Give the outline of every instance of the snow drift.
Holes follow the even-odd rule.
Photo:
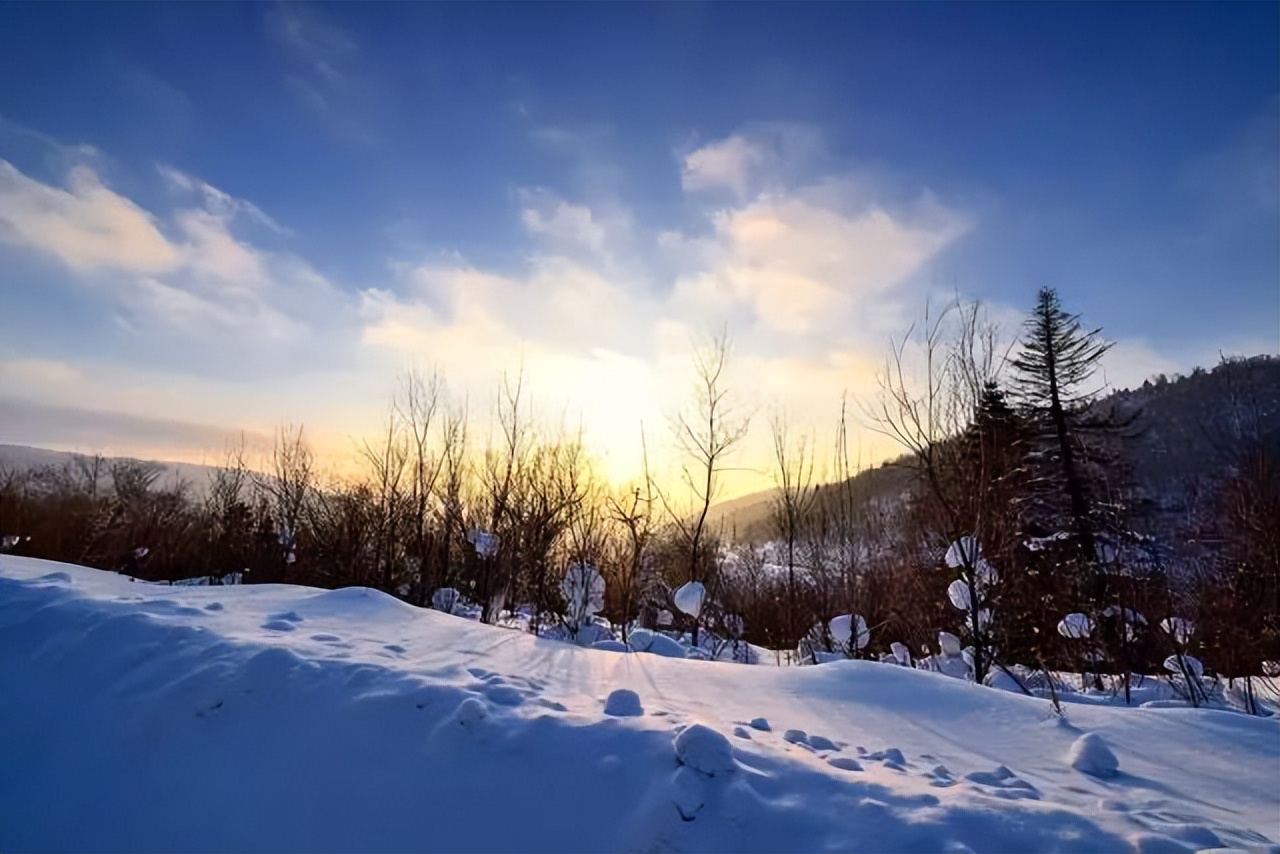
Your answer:
[[[1227,846],[1272,849],[1280,807],[1280,723],[1207,709],[1070,707],[1070,722],[1053,716],[1048,703],[901,667],[848,660],[811,668],[750,667],[580,648],[414,608],[367,588],[320,591],[290,586],[168,587],[91,569],[0,556],[0,850],[191,851],[817,851],[1147,851]],[[1085,731],[1103,736],[1124,769],[1107,778],[1078,772],[1064,757]]]

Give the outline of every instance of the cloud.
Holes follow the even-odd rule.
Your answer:
[[[665,417],[687,405],[691,350],[705,333],[727,323],[736,342],[734,387],[748,409],[776,404],[791,410],[801,423],[834,424],[843,390],[871,393],[887,341],[924,296],[927,267],[972,226],[971,218],[923,191],[904,201],[881,192],[881,184],[847,175],[819,176],[808,182],[787,183],[788,166],[771,170],[767,189],[720,206],[692,197],[685,227],[647,230],[626,211],[598,201],[563,198],[546,189],[520,191],[520,221],[536,242],[520,270],[491,271],[454,255],[401,266],[398,280],[362,296],[363,343],[384,358],[438,365],[463,387],[488,391],[502,372],[523,365],[544,406],[579,416],[587,436],[614,454],[613,473],[631,477],[640,470],[639,429],[646,423],[654,465],[676,465],[667,444]],[[734,475],[739,489],[763,487],[769,439],[761,433],[744,452],[745,471]],[[698,181],[738,182],[740,175],[695,158]],[[729,189],[752,189],[750,178]],[[885,443],[867,438],[880,454]]]
[[[751,172],[765,162],[766,154],[762,147],[742,136],[733,136],[694,150],[682,159],[681,185],[687,192],[728,187],[741,197],[746,195]]]
[[[179,193],[198,197],[206,211],[226,221],[239,217],[266,228],[280,235],[287,235],[291,233],[255,205],[246,200],[237,198],[199,179],[166,165],[158,165],[157,170],[166,183],[174,190]]]
[[[383,92],[372,80],[361,62],[362,50],[353,35],[336,25],[317,8],[294,4],[282,4],[275,7],[266,16],[267,30],[277,45],[285,68],[283,82],[286,89],[299,103],[315,114],[330,131],[341,138],[364,145],[372,144],[375,140],[370,128],[371,111]]]
[[[154,274],[172,270],[181,265],[181,253],[160,231],[156,218],[129,200],[106,188],[92,169],[83,165],[73,166],[67,174],[65,188],[50,186],[28,177],[7,161],[0,160],[0,239],[10,243],[28,245],[55,255],[72,268],[78,270],[109,268],[133,273]]]
[[[848,321],[850,313],[869,298],[885,294],[903,283],[970,227],[966,219],[927,198],[911,211],[896,216],[874,203],[853,214],[826,203],[823,197],[833,195],[830,186],[818,193],[802,190],[788,194],[764,196],[736,208],[720,210],[714,214],[715,241],[702,251],[711,259],[706,268],[677,282],[677,299],[688,304],[718,305],[727,310],[737,304],[750,306],[757,324],[795,335],[831,330]],[[854,199],[853,186],[843,198]]]
[[[335,348],[332,340],[306,348],[308,327],[318,323],[332,329],[344,300],[337,290],[300,258],[253,244],[236,235],[237,225],[247,222],[282,231],[259,208],[168,166],[159,170],[165,184],[196,204],[178,209],[163,219],[105,185],[95,170],[86,164],[71,165],[63,188],[40,182],[0,159],[0,241],[55,258],[71,273],[74,284],[110,301],[122,327],[133,331],[135,340],[169,348],[181,341],[178,359],[193,358],[203,349],[216,363],[228,368],[254,359],[277,363],[282,357],[319,358]]]
[[[525,191],[521,193],[522,208],[520,221],[529,232],[546,237],[554,244],[572,249],[582,248],[595,252],[603,251],[607,232],[588,206],[570,203],[547,192]]]

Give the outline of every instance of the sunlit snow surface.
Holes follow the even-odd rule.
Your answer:
[[[1187,851],[1217,847],[1280,851],[1280,723],[1229,712],[1071,705],[1063,723],[1043,701],[905,668],[849,661],[813,667],[756,667],[584,649],[411,607],[373,590],[328,591],[288,586],[168,587],[68,565],[0,556],[0,851],[192,851]],[[1100,734],[1120,762],[1115,776],[1099,776],[1072,769],[1068,753],[1086,731]],[[605,700],[619,688],[635,691],[641,714],[605,715]]]

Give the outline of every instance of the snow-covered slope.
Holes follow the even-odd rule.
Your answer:
[[[853,661],[803,668],[747,667],[577,648],[414,608],[366,588],[328,591],[286,586],[166,587],[78,567],[0,556],[0,850],[543,851],[819,851],[1181,851],[1226,845],[1274,850],[1280,806],[1280,723],[1219,711],[1070,706],[1069,723],[1053,718],[1048,703],[904,668]],[[1098,733],[1119,760],[1119,774],[1098,778],[1072,768],[1067,754],[1083,732]]]

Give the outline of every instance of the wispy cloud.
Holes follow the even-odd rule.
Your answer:
[[[335,307],[342,299],[339,292],[304,261],[292,255],[263,248],[236,236],[236,223],[247,221],[277,231],[283,230],[255,206],[169,167],[160,169],[165,181],[197,202],[162,218],[106,185],[92,166],[72,165],[60,187],[37,180],[0,159],[0,241],[60,261],[78,285],[110,297],[128,329],[149,329],[149,335],[181,336],[188,352],[202,345],[212,353],[235,341],[245,346],[242,355],[265,356],[272,347],[303,345],[311,320],[331,321]]]
[[[291,233],[255,205],[247,200],[235,197],[199,179],[166,165],[158,165],[157,170],[166,183],[177,193],[196,196],[200,199],[205,210],[227,221],[240,217],[282,235],[287,235]]]
[[[64,187],[51,186],[28,177],[7,161],[0,160],[0,238],[10,243],[25,244],[55,255],[74,270],[109,268],[135,273],[154,274],[173,270],[181,264],[181,253],[160,231],[156,218],[129,200],[105,187],[94,170],[86,165],[73,166],[67,174]]]
[[[341,138],[369,145],[374,139],[368,113],[379,92],[370,83],[362,62],[362,51],[354,36],[332,22],[321,9],[288,2],[273,8],[266,18],[268,31],[278,45],[285,67],[283,84],[295,100],[317,116],[325,126]]]

